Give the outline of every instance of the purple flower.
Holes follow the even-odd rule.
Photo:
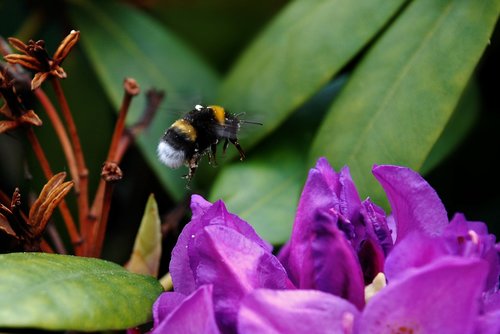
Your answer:
[[[164,293],[156,302],[153,311],[155,320],[153,333],[386,333],[498,333],[500,329],[500,295],[498,291],[500,268],[498,246],[484,223],[467,221],[463,215],[458,214],[449,222],[443,205],[434,190],[416,173],[407,168],[394,166],[375,166],[373,172],[387,193],[392,209],[392,216],[387,218],[383,210],[368,199],[361,202],[347,167],[336,173],[323,158],[310,172],[300,200],[290,240],[275,257],[271,246],[259,237],[248,223],[228,212],[221,201],[211,204],[195,194],[192,198],[193,219],[184,229],[173,251],[170,266],[175,292]],[[365,303],[365,287],[382,270],[387,278],[387,285]],[[392,223],[396,231],[389,228]]]
[[[323,157],[310,172],[301,196],[290,240],[279,255],[293,283],[300,289],[316,289],[334,294],[350,301],[360,309],[364,306],[364,284],[371,282],[377,273],[383,270],[384,255],[392,246],[392,242],[383,211],[368,200],[362,203],[346,166],[337,174]]]
[[[456,214],[449,223],[446,212],[441,201],[433,189],[423,180],[421,176],[407,168],[394,166],[376,166],[373,171],[375,176],[381,183],[387,193],[392,208],[397,231],[396,245],[386,260],[385,271],[389,284],[409,275],[414,271],[433,266],[440,262],[445,264],[458,259],[474,261],[481,264],[482,270],[476,274],[476,278],[483,277],[483,280],[475,281],[480,293],[476,299],[471,301],[470,307],[477,309],[474,319],[477,333],[500,333],[500,299],[499,286],[500,266],[498,245],[495,244],[495,236],[488,233],[487,227],[483,222],[468,222],[462,214]],[[456,290],[461,290],[468,288],[462,283]],[[464,324],[461,332],[466,333],[468,327]],[[460,276],[456,281],[460,283],[464,276]],[[449,294],[449,299],[456,298]],[[448,269],[445,273],[452,272]]]
[[[153,311],[155,315],[155,327],[152,333],[174,333],[197,334],[216,334],[220,332],[216,323],[213,307],[213,285],[203,285],[188,296],[183,295],[175,292],[167,292],[161,295],[155,303],[153,307]]]
[[[355,306],[343,299],[327,293],[311,290],[279,290],[257,289],[242,301],[238,315],[238,333],[285,333],[289,334],[316,333],[319,328],[323,328],[324,332],[335,333],[349,333],[354,327],[354,319],[359,317],[359,312]]]
[[[186,296],[191,295],[207,284],[213,286],[209,293],[213,296],[213,310],[217,324],[225,332],[234,332],[236,328],[237,313],[241,300],[251,291],[258,288],[283,289],[292,287],[284,268],[275,256],[271,253],[272,247],[258,236],[250,225],[227,211],[221,200],[213,204],[194,194],[191,205],[193,213],[192,221],[184,228],[172,253],[170,268],[175,292]],[[166,298],[179,298],[175,296]]]

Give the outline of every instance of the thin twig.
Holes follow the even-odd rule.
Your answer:
[[[108,217],[111,200],[111,195],[113,187],[103,178],[101,178],[94,200],[90,209],[84,229],[82,229],[83,236],[86,240],[90,237],[91,241],[86,244],[85,252],[94,256],[99,256],[101,251]],[[112,163],[117,165],[121,160],[122,156],[118,154],[118,147],[125,128],[125,121],[130,105],[132,98],[139,93],[139,87],[134,79],[127,78],[124,82],[124,95],[115,127],[103,172],[104,173],[107,164]]]
[[[73,146],[78,170],[80,191],[77,195],[78,195],[79,218],[80,226],[84,224],[87,218],[89,206],[88,203],[88,170],[86,166],[80,141],[75,124],[60,82],[58,78],[54,77],[51,81],[62,111],[63,116],[67,124],[70,136]]]
[[[75,154],[69,138],[65,128],[55,108],[47,96],[42,89],[38,88],[33,92],[45,110],[52,124],[61,144],[63,151],[67,161],[69,170],[74,183],[75,191],[79,193],[79,181],[78,169]]]
[[[46,231],[52,242],[52,243],[59,254],[68,254],[68,253],[60,236],[55,226],[51,223],[49,223],[46,227]]]
[[[117,148],[125,127],[125,121],[130,105],[132,98],[139,93],[139,87],[134,79],[127,78],[124,82],[124,89],[125,93],[122,102],[117,121],[115,127],[107,158],[107,161],[116,163],[117,157]]]
[[[105,182],[105,185],[101,212],[99,218],[92,232],[92,239],[93,243],[91,249],[91,256],[100,257],[102,250],[110,208],[114,183],[122,178],[123,176],[122,172],[117,164],[112,162],[105,162],[101,175],[101,180]]]
[[[55,252],[52,248],[48,243],[46,240],[42,239],[40,243],[40,249],[42,252],[49,253],[55,253]]]
[[[81,250],[81,239],[70,211],[65,201],[66,200],[62,200],[58,207],[60,211],[69,234],[71,241],[75,248],[75,254],[80,256]],[[44,152],[33,129],[30,126],[27,130],[27,136],[30,142],[36,156],[42,168],[42,170],[47,180],[52,179],[53,174],[48,161]]]
[[[28,139],[39,162],[43,172],[47,180],[51,179],[53,175],[53,174],[48,161],[40,143],[33,129],[34,128],[28,127],[27,131],[27,135]]]
[[[141,132],[148,128],[165,96],[164,92],[157,90],[151,89],[146,92],[146,106],[140,119],[138,122],[128,129],[125,130],[121,138],[116,151],[116,157],[118,161],[120,161],[130,145]]]

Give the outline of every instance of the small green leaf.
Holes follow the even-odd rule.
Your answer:
[[[213,186],[209,199],[213,201],[223,199],[229,211],[233,212],[252,225],[260,236],[272,244],[282,244],[288,240],[294,220],[295,210],[302,185],[305,169],[304,160],[298,152],[285,142],[280,145],[275,145],[257,158],[242,162],[236,162],[225,167],[218,176]]]
[[[152,304],[163,290],[160,284],[152,277],[130,273],[119,265],[98,259],[40,253],[12,253],[0,255],[0,327],[25,328],[38,328],[52,330],[67,330],[94,331],[114,329],[124,329],[142,324],[150,320]]]
[[[291,2],[271,23],[249,48],[244,53],[222,84],[221,91],[221,102],[233,111],[245,111],[248,119],[262,122],[265,126],[252,128],[254,134],[243,141],[246,147],[255,143],[282,123],[290,114],[324,86],[380,30],[405,1],[401,0],[372,1],[358,0],[324,0],[318,1],[300,0]]]
[[[145,106],[145,91],[151,88],[163,90],[167,93],[167,99],[149,129],[141,134],[138,139],[139,147],[150,165],[166,188],[174,198],[179,199],[183,197],[186,191],[185,183],[180,176],[186,171],[180,170],[172,170],[160,164],[156,156],[156,149],[158,142],[164,131],[179,115],[167,112],[169,106],[186,105],[186,101],[203,94],[204,97],[213,97],[219,85],[217,74],[179,39],[169,32],[162,26],[140,11],[124,5],[113,2],[107,2],[96,4],[91,1],[73,0],[69,9],[70,15],[75,24],[75,29],[81,30],[81,46],[89,58],[104,88],[117,110],[121,104],[123,93],[123,78],[130,77],[136,79],[143,93],[133,100],[130,113],[127,119],[128,124],[136,122]]]
[[[159,269],[161,254],[161,245],[162,241],[161,228],[161,222],[158,210],[158,207],[153,194],[151,194],[148,200],[140,226],[135,241],[132,255],[129,261],[125,267],[132,272],[140,274],[148,274],[152,276],[157,277]]]
[[[370,172],[373,164],[395,164],[408,166],[419,171],[446,125],[488,42],[499,13],[500,0],[471,1],[467,0],[422,0],[412,2],[368,53],[353,74],[326,117],[310,152],[310,158],[313,162],[320,156],[326,156],[335,168],[349,164],[354,179],[362,193],[370,196],[376,201],[385,203],[383,192]]]

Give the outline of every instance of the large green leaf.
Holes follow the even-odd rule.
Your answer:
[[[90,1],[81,1],[75,0],[70,7],[71,18],[75,23],[75,28],[81,30],[82,47],[90,59],[100,79],[104,89],[118,110],[123,94],[122,82],[125,77],[134,77],[141,87],[143,92],[151,88],[164,90],[167,94],[166,109],[170,105],[177,106],[186,104],[185,100],[193,99],[193,94],[211,97],[218,87],[218,79],[215,73],[190,49],[163,27],[144,14],[127,6],[111,2],[104,2],[97,5]],[[159,139],[165,130],[179,114],[169,113],[163,108],[157,115],[151,127],[138,138],[139,147],[164,186],[168,189],[173,197],[179,199],[186,192],[185,181],[179,177],[187,172],[183,169],[174,171],[160,164],[156,157],[156,147]],[[133,101],[133,105],[128,120],[129,124],[137,120],[145,104],[144,93]]]
[[[272,147],[257,158],[243,163],[237,161],[223,169],[214,184],[209,199],[213,201],[223,199],[229,210],[248,222],[253,226],[261,237],[273,244],[282,244],[289,238],[295,214],[295,210],[302,185],[303,174],[305,170],[304,159],[294,147],[285,142]]]
[[[354,178],[363,193],[368,194],[376,200],[383,200],[382,191],[370,173],[373,164],[396,164],[408,166],[416,170],[420,169],[441,134],[458,102],[465,87],[488,42],[499,12],[500,0],[471,1],[467,0],[419,0],[411,3],[366,56],[332,107],[319,132],[310,153],[311,162],[319,156],[326,156],[337,169],[345,164],[349,165]]]
[[[456,109],[450,118],[440,137],[433,147],[421,168],[421,173],[425,175],[436,167],[458,147],[476,123],[480,108],[479,89],[477,82],[473,79],[465,91]]]
[[[242,140],[247,147],[254,143],[277,127],[290,113],[307,100],[331,79],[384,25],[405,1],[401,0],[373,1],[357,0],[300,0],[291,2],[243,54],[221,86],[221,102],[233,110],[247,112],[247,118],[263,122],[264,127],[252,127],[253,134]]]
[[[151,276],[132,274],[119,265],[98,259],[40,253],[14,253],[0,255],[0,327],[25,328],[40,328],[52,330],[67,330],[94,331],[110,329],[122,329],[137,326],[150,320],[152,304],[162,291],[161,285]]]
[[[211,201],[222,198],[230,211],[240,216],[254,226],[258,234],[268,241],[274,244],[283,244],[289,239],[300,192],[307,174],[307,162],[304,156],[312,140],[312,135],[323,117],[331,102],[341,88],[345,81],[345,77],[340,77],[329,84],[298,110],[271,136],[248,154],[249,158],[242,163],[238,161],[224,168],[217,176],[209,197]]]

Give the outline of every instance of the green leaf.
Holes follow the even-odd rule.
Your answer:
[[[266,141],[255,147],[248,155],[248,159],[243,162],[236,162],[226,167],[218,174],[209,197],[213,201],[222,198],[230,210],[252,224],[259,234],[265,239],[273,244],[284,244],[289,238],[293,223],[300,191],[303,186],[308,170],[304,156],[311,143],[312,137],[310,129],[316,129],[332,100],[338,93],[345,81],[343,75],[327,85],[295,113],[275,132]]]
[[[473,1],[465,0],[422,0],[412,2],[369,52],[355,71],[350,80],[333,105],[316,138],[310,153],[311,161],[325,155],[335,168],[339,168],[343,165],[349,165],[355,181],[363,194],[368,194],[376,201],[383,201],[384,196],[381,188],[370,173],[373,164],[396,164],[409,166],[418,172],[441,134],[458,102],[465,87],[488,42],[499,12],[500,0]]]
[[[255,143],[274,129],[288,117],[291,112],[301,105],[318,91],[370,41],[405,1],[401,0],[376,1],[352,0],[324,0],[320,1],[300,0],[291,3],[280,13],[249,48],[244,53],[222,84],[221,91],[221,102],[233,111],[247,111],[247,118],[265,123],[263,127],[253,127],[253,135],[242,141],[247,147]]]
[[[478,115],[480,103],[479,98],[479,88],[476,81],[474,79],[465,91],[455,111],[454,111],[440,137],[430,152],[421,168],[421,173],[425,175],[433,169],[456,149],[470,131],[475,124]]]
[[[97,5],[90,1],[73,0],[69,11],[77,29],[81,30],[81,45],[95,69],[104,89],[118,111],[123,95],[123,78],[130,77],[136,79],[143,92],[151,88],[164,90],[167,94],[166,108],[173,106],[185,105],[185,100],[201,93],[205,96],[212,97],[218,87],[218,78],[214,71],[180,40],[145,14],[128,6],[112,2],[104,2]],[[178,116],[163,109],[156,116],[150,128],[139,136],[138,145],[148,162],[170,194],[178,200],[186,193],[185,181],[179,177],[186,172],[181,169],[174,171],[160,164],[156,156],[156,149],[158,142],[164,131]],[[144,94],[140,94],[133,102],[127,122],[131,124],[137,120],[145,106]]]
[[[162,245],[161,222],[158,210],[158,206],[152,193],[149,197],[134,244],[133,252],[129,261],[126,266],[127,269],[132,272],[142,274],[148,274],[157,278],[160,262]]]
[[[0,327],[25,328],[39,328],[51,330],[66,330],[95,331],[113,329],[124,329],[145,323],[151,318],[151,306],[162,291],[161,285],[152,277],[130,273],[119,265],[98,259],[40,253],[12,253],[0,255]]]
[[[223,199],[229,210],[251,224],[262,238],[273,244],[282,244],[289,238],[294,219],[297,203],[302,185],[303,175],[305,170],[304,159],[287,141],[272,147],[255,159],[243,162],[236,162],[227,166],[222,170],[213,186],[209,198],[212,202],[218,199]]]

